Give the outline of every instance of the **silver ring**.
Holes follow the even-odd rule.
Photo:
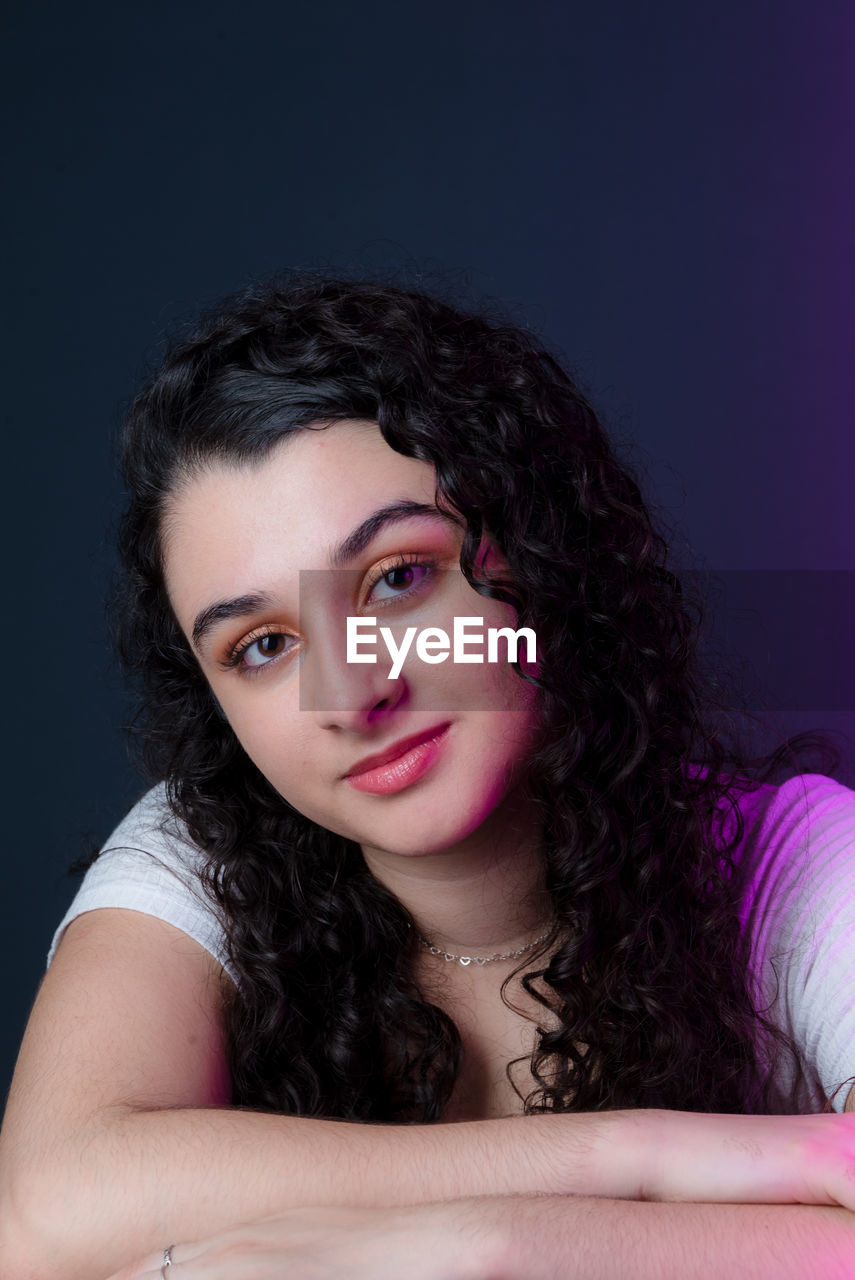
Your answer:
[[[174,1245],[168,1245],[163,1252],[163,1258],[161,1268],[161,1274],[162,1280],[166,1280],[166,1271],[172,1264],[173,1260],[171,1254]]]

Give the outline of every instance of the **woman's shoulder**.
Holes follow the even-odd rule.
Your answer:
[[[102,907],[122,907],[158,917],[191,935],[223,962],[224,931],[213,901],[202,880],[207,860],[204,851],[194,843],[184,823],[171,811],[165,783],[160,783],[145,793],[132,807],[106,839],[79,886],[73,900],[54,935],[48,955],[49,965],[66,927],[79,914]]]
[[[758,866],[780,862],[787,851],[839,853],[852,849],[855,838],[855,790],[824,774],[798,773],[778,784],[766,783],[738,789],[736,801],[743,823],[743,835],[740,842],[741,861],[748,860]]]
[[[811,1100],[821,1105],[824,1098],[832,1098],[835,1111],[842,1111],[846,1096],[841,1084],[850,1082],[855,1068],[852,1045],[855,1031],[855,1002],[850,979],[855,958],[855,791],[827,775],[804,773],[748,793],[740,803],[746,818],[745,831],[737,851],[745,873],[741,915],[751,947],[751,967],[756,979],[758,1000],[799,1044],[816,1088]]]
[[[715,839],[728,848],[735,862],[747,871],[760,871],[761,867],[782,866],[792,861],[795,852],[806,853],[809,843],[815,849],[821,846],[850,847],[855,839],[855,790],[825,774],[801,772],[779,783],[761,782],[746,776],[735,775],[719,776]],[[706,776],[706,767],[692,764],[685,768],[689,775]]]
[[[173,812],[168,799],[166,782],[159,782],[145,793],[122,818],[104,842],[99,851],[98,858],[118,850],[139,851],[162,857],[167,864],[178,864],[196,870],[204,860],[204,852],[193,842],[185,825]]]
[[[193,840],[184,823],[173,811],[168,800],[166,783],[160,782],[145,793],[122,818],[104,842],[86,873],[84,887],[106,880],[119,879],[140,884],[168,886],[174,882],[181,884],[187,893],[201,894],[201,876],[207,861],[205,853]]]
[[[756,954],[768,959],[779,954],[807,959],[833,944],[843,946],[847,934],[855,941],[855,790],[823,774],[801,773],[779,784],[765,784],[744,794],[738,802],[744,822],[743,835],[731,853],[741,872],[741,918],[752,938]]]

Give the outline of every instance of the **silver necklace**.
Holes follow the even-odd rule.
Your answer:
[[[538,944],[546,939],[551,931],[551,927],[543,933],[520,949],[506,953],[498,953],[485,957],[452,954],[430,943],[419,934],[416,934],[419,943],[432,954],[443,957],[447,962],[457,962],[463,966],[474,964],[481,966],[496,961],[516,958],[534,949]]]

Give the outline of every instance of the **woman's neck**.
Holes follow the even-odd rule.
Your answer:
[[[531,803],[523,797],[510,812],[504,805],[456,846],[434,854],[402,856],[386,850],[363,846],[363,855],[372,874],[390,890],[409,911],[422,938],[447,951],[486,954],[513,950],[532,940],[544,928],[551,915],[551,902],[545,889],[541,834]]]

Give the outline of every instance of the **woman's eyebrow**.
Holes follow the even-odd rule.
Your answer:
[[[254,614],[273,604],[273,598],[267,593],[259,592],[213,603],[202,609],[195,618],[192,630],[192,641],[197,650],[201,650],[201,644],[207,633],[221,622]]]
[[[344,567],[365,550],[381,530],[392,524],[417,516],[424,517],[460,528],[460,522],[451,515],[443,512],[434,506],[409,500],[399,500],[376,510],[365,519],[332,550],[329,557],[330,567],[336,569]],[[221,622],[252,615],[274,604],[274,598],[268,592],[255,592],[234,598],[215,602],[205,607],[196,615],[191,634],[193,645],[199,651],[206,635]]]
[[[458,529],[462,527],[459,520],[433,505],[402,499],[376,510],[364,520],[340,543],[330,553],[329,564],[332,569],[343,568],[366,549],[379,532],[388,525],[417,516],[427,517],[450,525]]]

